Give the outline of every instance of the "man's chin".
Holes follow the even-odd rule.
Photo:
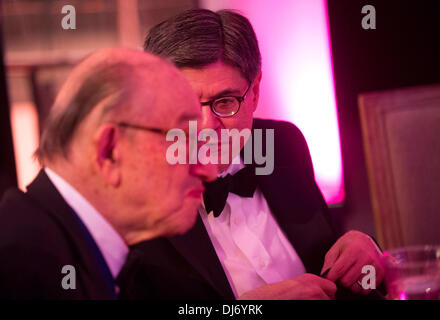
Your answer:
[[[197,205],[192,205],[190,209],[186,209],[184,214],[182,214],[182,218],[180,222],[175,231],[176,234],[179,235],[185,234],[187,232],[194,226],[198,215],[198,209],[200,205],[200,201],[197,201]]]

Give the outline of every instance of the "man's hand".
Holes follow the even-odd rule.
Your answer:
[[[349,231],[337,240],[327,253],[325,257],[325,262],[320,274],[328,272],[325,278],[334,282],[338,281],[343,286],[348,288],[355,293],[360,293],[367,294],[371,291],[363,289],[361,285],[362,279],[365,275],[361,272],[364,265],[370,265],[374,266],[376,274],[376,287],[382,282],[384,275],[384,269],[381,258],[381,254],[371,238],[362,232],[356,231]]]
[[[337,289],[336,285],[330,281],[312,274],[304,274],[300,276],[283,281],[271,284],[246,292],[237,299],[241,300],[328,300],[333,299]]]

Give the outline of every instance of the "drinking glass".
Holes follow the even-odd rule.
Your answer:
[[[424,245],[426,246],[413,246],[394,249],[384,252],[385,277],[385,281],[390,299],[399,300],[440,300],[440,246]]]

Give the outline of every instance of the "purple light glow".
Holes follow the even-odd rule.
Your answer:
[[[401,292],[399,292],[398,296],[399,300],[408,300],[407,297],[406,293],[403,291]]]
[[[332,203],[341,202],[344,198],[343,174],[334,86],[330,39],[326,0],[287,0],[274,2],[249,0],[234,0],[222,1],[204,0],[201,6],[214,10],[229,8],[237,9],[251,21],[258,38],[263,61],[262,71],[263,75],[259,106],[255,114],[256,117],[286,120],[295,124],[300,128],[307,140],[313,163],[317,182],[327,202]]]

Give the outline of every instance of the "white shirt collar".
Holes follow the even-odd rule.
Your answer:
[[[101,252],[112,274],[113,278],[117,277],[126,259],[129,249],[121,237],[109,222],[74,188],[55,172],[46,167],[44,169],[47,175],[56,188],[67,203],[71,207],[87,228]]]

